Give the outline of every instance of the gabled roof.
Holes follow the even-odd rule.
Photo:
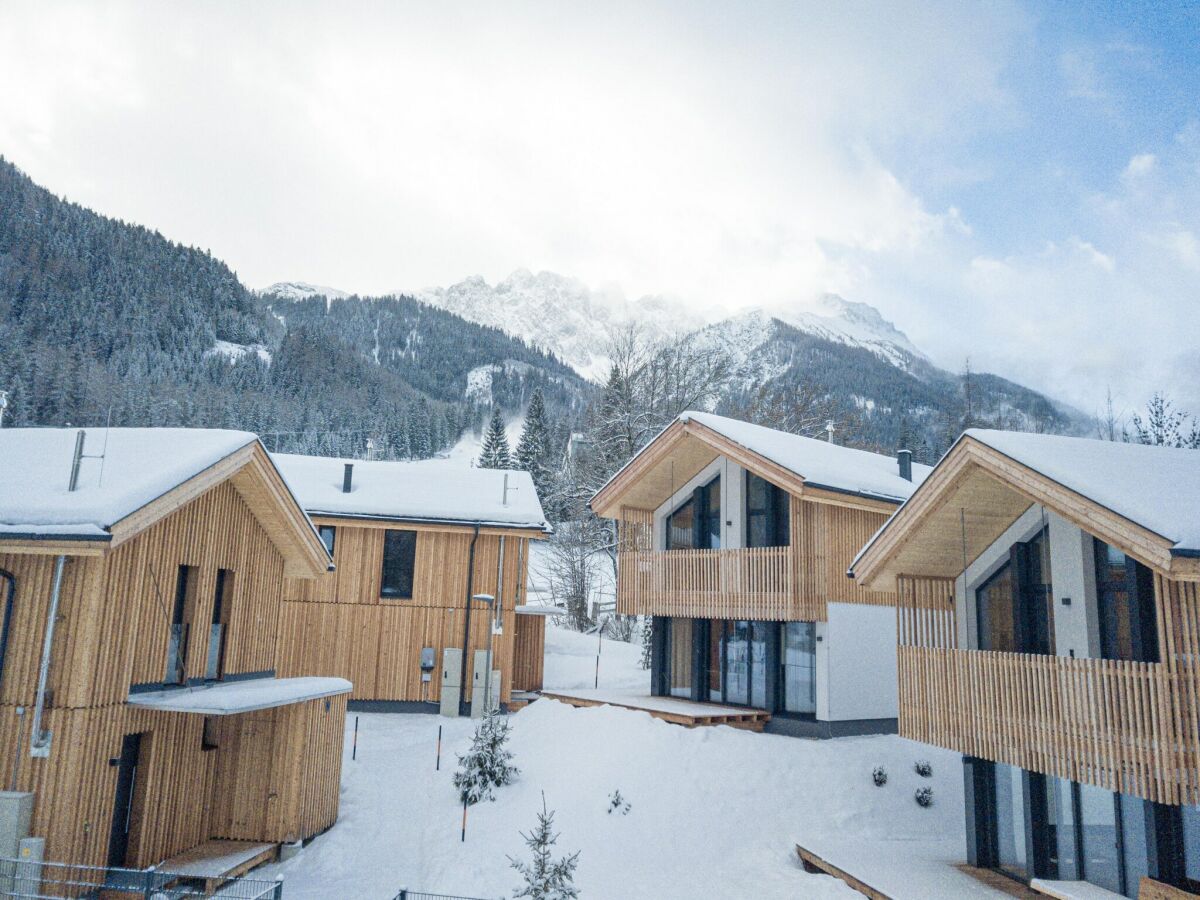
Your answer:
[[[726,455],[747,468],[794,493],[825,491],[891,504],[901,503],[932,470],[928,466],[913,464],[913,482],[901,477],[896,458],[785,432],[710,413],[686,411],[646,445],[596,493],[591,504],[599,515],[614,515],[625,500],[634,499],[633,505],[656,502],[649,496],[670,496],[670,490],[660,485],[643,498],[635,489],[642,479],[661,480],[664,466],[670,466],[669,480],[674,487],[685,482],[718,455]]]
[[[1051,435],[972,429],[963,434],[924,483],[859,553],[850,571],[870,585],[896,574],[955,576],[964,568],[963,559],[972,560],[1032,504],[1040,504],[1171,577],[1200,578],[1200,451]]]
[[[293,498],[254,433],[209,429],[147,428],[87,428],[75,491],[69,489],[78,429],[70,428],[0,428],[0,542],[12,547],[62,546],[65,552],[77,552],[90,544],[98,548],[117,546],[214,485],[230,478],[288,561],[289,574],[313,576],[326,568],[330,560],[306,515]]]
[[[343,459],[274,453],[273,458],[302,505],[312,515],[320,515],[432,523],[480,525],[490,527],[550,531],[550,527],[543,512],[532,477],[525,471],[467,468],[418,462]],[[351,492],[342,492],[345,464],[353,464]],[[507,477],[507,496],[504,488]]]

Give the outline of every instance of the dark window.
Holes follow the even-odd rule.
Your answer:
[[[694,501],[690,499],[669,515],[667,522],[667,550],[690,549],[694,547],[695,535]]]
[[[413,596],[413,590],[417,535],[415,531],[387,530],[385,536],[382,571],[381,596],[386,598],[409,599]]]
[[[667,638],[669,669],[669,691],[672,696],[691,699],[692,692],[693,620],[688,618],[672,618],[668,621]]]
[[[749,703],[750,671],[750,621],[734,621],[726,635],[724,659],[724,702],[744,706]]]
[[[204,719],[202,731],[201,751],[210,751],[219,749],[219,743],[218,739],[219,729],[219,725],[218,718],[214,716],[209,716]]]
[[[978,634],[978,649],[983,650],[1009,652],[1016,651],[1013,584],[1011,563],[1006,563],[996,572],[976,591]]]
[[[321,540],[332,558],[334,551],[336,532],[336,527],[327,525],[321,525],[318,529],[319,535]]]
[[[1101,656],[1106,659],[1158,662],[1159,656],[1154,605],[1153,575],[1148,568],[1125,554],[1120,550],[1097,539],[1095,545],[1097,576],[1097,601],[1100,624]]]
[[[171,684],[182,684],[186,676],[186,656],[188,640],[188,630],[194,604],[193,596],[197,579],[194,567],[183,565],[178,567],[176,588],[168,637],[168,654],[166,671],[164,682]]]
[[[1036,537],[1027,542],[1015,545],[1011,551],[1011,561],[1013,566],[1017,624],[1016,643],[1018,652],[1053,655],[1055,650],[1053,598],[1051,579],[1048,531],[1044,529]]]
[[[697,508],[699,513],[700,529],[696,546],[707,549],[718,549],[721,545],[721,515],[720,478],[719,476],[700,489],[697,496],[700,502]]]
[[[789,511],[790,503],[787,492],[759,476],[747,472],[746,483],[746,546],[751,548],[786,546],[790,543]]]
[[[217,680],[224,677],[225,663],[225,649],[228,643],[228,632],[231,615],[231,607],[234,572],[226,569],[218,569],[208,645],[205,677],[210,680]]]

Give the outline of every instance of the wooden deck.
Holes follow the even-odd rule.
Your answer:
[[[977,868],[964,864],[946,866],[970,878],[975,884],[968,881],[963,882],[963,895],[969,891],[972,897],[1018,898],[1018,900],[1045,900],[1043,895],[1016,881],[991,870]],[[796,851],[806,872],[825,874],[839,879],[856,891],[873,900],[912,900],[913,894],[902,896],[895,893],[890,894],[872,885],[806,848],[796,845]]]
[[[659,697],[598,690],[580,690],[576,691],[543,691],[541,696],[580,707],[610,706],[647,712],[653,717],[686,727],[724,725],[760,733],[772,716],[766,710],[694,702],[673,697]]]
[[[180,876],[180,880],[201,883],[206,894],[215,892],[223,883],[246,873],[260,865],[273,861],[278,853],[278,844],[227,840],[209,840],[179,855],[163,861],[157,869]]]

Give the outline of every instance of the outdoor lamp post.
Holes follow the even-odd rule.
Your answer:
[[[491,685],[493,628],[490,621],[494,615],[493,607],[496,599],[493,595],[481,593],[473,595],[474,600],[483,602],[489,606],[489,622],[487,642],[484,699],[484,716],[491,712],[491,700],[490,693]]]

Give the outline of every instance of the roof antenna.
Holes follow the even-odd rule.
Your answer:
[[[827,441],[832,444],[834,441],[835,426],[833,420],[829,420],[826,424],[825,429],[827,436]]]
[[[510,491],[516,492],[520,489],[514,487],[512,488],[509,487],[509,473],[506,471],[503,476],[502,501],[502,506],[508,506],[508,495]]]
[[[106,422],[104,440],[100,454],[100,469],[97,481],[97,487],[101,487],[103,478],[109,432],[111,428],[112,406],[108,407]]]
[[[69,493],[77,490],[81,463],[82,459],[104,459],[104,454],[84,454],[83,451],[86,438],[85,430],[81,429],[77,432],[68,488]]]

